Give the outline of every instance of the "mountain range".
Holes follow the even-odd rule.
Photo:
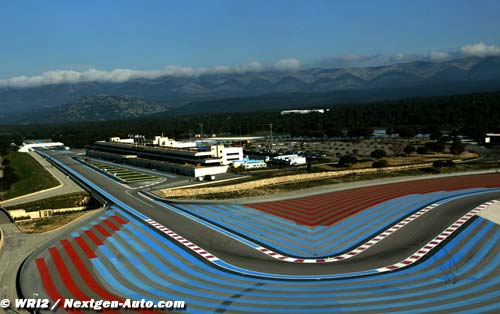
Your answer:
[[[0,122],[4,123],[13,117],[32,116],[35,111],[39,117],[47,117],[64,114],[65,119],[74,120],[102,120],[133,117],[161,112],[179,113],[184,111],[195,113],[200,111],[221,110],[234,111],[235,108],[225,106],[235,106],[228,98],[244,98],[252,110],[251,101],[254,97],[272,99],[277,96],[282,98],[278,106],[269,105],[263,109],[269,109],[307,105],[311,95],[321,95],[321,101],[329,105],[354,101],[358,102],[420,96],[430,96],[469,92],[496,90],[500,90],[500,57],[471,57],[441,62],[433,62],[421,61],[374,67],[344,68],[311,68],[292,71],[280,71],[274,70],[234,73],[217,73],[194,76],[166,76],[154,79],[135,79],[120,83],[96,82],[57,84],[22,88],[0,87]],[[118,96],[126,98],[85,98],[89,96]],[[110,99],[114,103],[107,106],[103,103],[104,99]]]

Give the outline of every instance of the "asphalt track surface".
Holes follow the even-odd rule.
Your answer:
[[[99,228],[92,225],[65,237],[63,242],[56,241],[48,250],[41,249],[36,261],[26,267],[24,278],[34,278],[42,276],[42,280],[26,285],[26,293],[47,290],[47,276],[52,278],[55,291],[67,293],[66,297],[85,298],[96,294],[95,288],[98,284],[106,291],[112,291],[114,296],[142,296],[153,299],[177,297],[188,300],[188,312],[197,313],[226,312],[289,312],[304,313],[345,311],[382,313],[394,309],[405,312],[428,312],[432,309],[452,312],[473,307],[475,313],[499,307],[499,283],[484,274],[499,273],[498,248],[493,239],[500,236],[499,226],[480,218],[474,218],[446,243],[436,249],[435,253],[416,265],[392,273],[330,281],[284,281],[248,276],[225,271],[207,263],[149,227],[122,209],[117,207],[109,210]],[[445,202],[365,251],[348,260],[321,264],[303,264],[282,262],[255,250],[237,240],[142,197],[136,192],[127,191],[120,185],[65,156],[59,160],[128,206],[153,219],[235,267],[252,271],[284,275],[318,275],[350,273],[370,270],[399,262],[409,256],[470,210],[489,200],[500,198],[500,192],[491,190]],[[68,277],[83,280],[81,269],[86,269],[96,284],[89,285],[87,281],[68,283]],[[84,239],[90,249],[84,250],[77,238]],[[471,300],[471,305],[461,304],[464,295]],[[75,287],[92,290],[82,294]],[[398,298],[397,294],[407,290],[409,294]],[[206,282],[212,282],[212,289],[206,286]],[[67,273],[60,271],[68,264]],[[496,175],[497,182],[500,186],[500,176]],[[81,248],[73,252],[70,247]],[[485,289],[475,288],[483,284]],[[124,284],[119,289],[117,282]],[[432,301],[431,294],[437,299]],[[193,291],[188,293],[183,288]]]

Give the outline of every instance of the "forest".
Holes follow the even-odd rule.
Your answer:
[[[387,129],[391,132],[400,132],[409,136],[417,132],[430,133],[437,129],[467,135],[482,142],[485,132],[497,131],[500,125],[500,92],[493,92],[441,97],[417,98],[362,104],[345,104],[322,107],[330,109],[323,114],[319,113],[281,115],[279,111],[260,111],[241,113],[208,113],[204,114],[155,117],[151,116],[133,119],[98,122],[78,122],[55,124],[0,125],[0,142],[3,147],[13,141],[19,144],[24,139],[37,139],[50,138],[55,141],[60,141],[71,147],[82,147],[97,140],[103,140],[111,136],[127,137],[128,134],[143,134],[147,137],[162,134],[179,140],[192,137],[202,129],[204,134],[214,134],[218,136],[268,134],[269,124],[273,123],[273,132],[277,135],[283,135],[312,137],[369,136],[374,128]]]

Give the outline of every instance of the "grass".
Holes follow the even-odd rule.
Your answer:
[[[83,206],[87,206],[87,208],[96,208],[100,206],[98,202],[89,196],[88,192],[77,192],[68,194],[56,196],[40,200],[22,204],[6,207],[7,210],[24,209],[26,212],[35,211],[46,209],[55,209],[76,207]]]
[[[143,182],[148,181],[158,180],[159,177],[152,175],[141,173],[137,171],[108,164],[95,161],[86,161],[87,163],[96,168],[118,178],[119,179],[127,183]]]
[[[23,222],[16,222],[19,228],[22,232],[30,234],[37,233],[41,233],[57,229],[68,224],[72,222],[78,218],[88,213],[87,211],[82,211],[84,212],[68,213],[62,214],[36,220]]]
[[[57,186],[60,183],[32,157],[28,154],[11,150],[8,155],[3,158],[9,159],[9,163],[5,173],[3,185],[3,190],[8,190],[3,197],[4,200],[28,194]]]

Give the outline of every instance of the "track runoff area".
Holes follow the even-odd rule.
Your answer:
[[[151,210],[128,205],[68,167],[67,172],[85,182],[110,201],[110,206],[99,217],[73,230],[47,247],[42,248],[27,260],[20,279],[23,296],[44,299],[57,312],[84,313],[97,311],[96,304],[107,312],[138,312],[181,311],[189,313],[435,313],[483,313],[500,311],[500,244],[500,226],[477,215],[480,210],[497,205],[496,199],[500,198],[500,174],[466,176],[381,185],[282,201],[240,205],[230,204],[167,203],[143,193],[144,201],[157,205],[153,210],[173,212],[204,227],[202,237],[226,243],[224,239],[236,239],[242,246],[237,249],[229,245],[202,246],[198,237],[188,238],[176,226],[176,221],[153,219]]]

